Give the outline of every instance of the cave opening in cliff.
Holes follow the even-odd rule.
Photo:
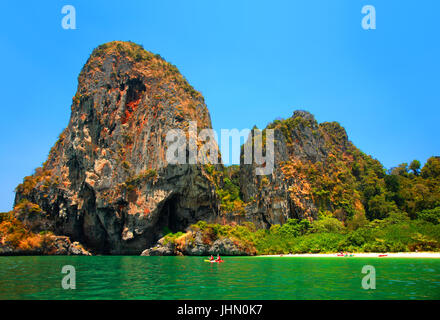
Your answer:
[[[165,201],[160,211],[159,218],[157,225],[157,238],[163,236],[170,231],[174,233],[181,231],[187,226],[182,226],[181,220],[179,217],[178,208],[179,198],[177,195],[173,195]]]

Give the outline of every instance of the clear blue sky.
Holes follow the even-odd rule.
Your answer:
[[[306,109],[313,113],[318,121],[339,121],[346,129],[350,138],[360,149],[378,159],[388,168],[415,159],[425,162],[427,158],[440,153],[439,125],[440,111],[440,29],[438,20],[440,1],[356,0],[258,1],[254,0],[180,1],[155,0],[133,1],[8,1],[1,2],[0,19],[1,102],[0,149],[0,211],[11,210],[15,186],[45,160],[50,149],[69,120],[71,100],[76,91],[77,77],[92,50],[100,44],[114,40],[129,40],[142,44],[146,49],[159,54],[178,67],[191,84],[204,95],[212,118],[214,129],[263,127],[277,117],[289,117],[295,109]],[[377,30],[364,31],[361,27],[361,7],[367,4],[375,5],[377,12]],[[75,5],[77,17],[77,30],[61,29],[61,7],[67,4]]]

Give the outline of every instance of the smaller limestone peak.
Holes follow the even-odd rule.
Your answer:
[[[295,110],[293,113],[292,118],[295,118],[300,117],[305,119],[306,120],[310,120],[315,121],[315,119],[313,115],[309,112],[305,110]]]

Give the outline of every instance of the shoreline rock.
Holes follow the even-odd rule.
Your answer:
[[[166,237],[160,239],[156,245],[143,251],[140,256],[200,256],[215,255],[219,254],[223,256],[251,256],[256,254],[256,252],[243,247],[238,243],[226,237],[222,237],[215,240],[211,243],[207,243],[203,240],[201,231],[194,232],[190,231],[173,241],[167,240]]]
[[[92,256],[92,254],[88,251],[78,242],[71,242],[70,237],[62,236],[54,236],[50,238],[52,242],[47,246],[36,247],[29,249],[23,249],[15,248],[8,244],[0,244],[0,256],[28,256],[51,255],[75,255]]]

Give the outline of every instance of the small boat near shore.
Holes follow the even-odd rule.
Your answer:
[[[338,252],[337,257],[354,257],[354,254],[343,253],[339,253]]]
[[[223,260],[206,260],[208,259],[204,260],[204,262],[217,263],[221,263],[225,261]]]

